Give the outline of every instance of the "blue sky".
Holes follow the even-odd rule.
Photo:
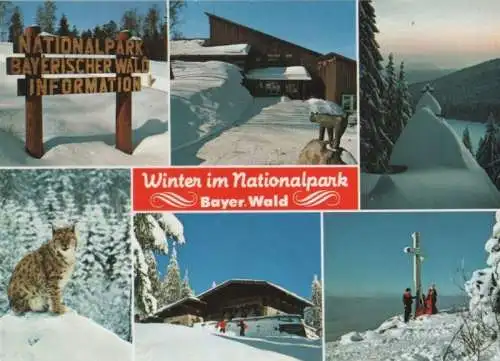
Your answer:
[[[321,275],[320,214],[279,213],[267,214],[257,213],[241,214],[218,213],[220,214],[178,214],[177,217],[184,225],[186,244],[177,248],[178,260],[184,276],[184,270],[188,267],[190,282],[196,293],[200,293],[211,287],[213,281],[219,283],[232,278],[257,279],[270,281],[309,299],[314,274]],[[165,272],[170,256],[158,256],[158,267],[161,273]]]
[[[418,230],[421,235],[421,244],[425,259],[422,268],[422,279],[424,290],[434,281],[442,295],[458,295],[460,291],[455,283],[460,278],[457,273],[463,258],[466,271],[473,271],[487,266],[485,262],[487,255],[483,247],[491,234],[494,218],[494,212],[473,212],[423,213],[349,213],[326,214],[324,222],[325,234],[325,293],[330,295],[369,296],[401,294],[406,287],[413,287],[413,265],[410,255],[403,253],[403,248],[412,244],[411,234]]]
[[[123,14],[126,10],[135,8],[144,16],[152,5],[157,4],[160,11],[164,14],[165,5],[165,1],[136,1],[138,2],[126,1],[77,1],[73,2],[56,0],[57,12],[57,25],[62,14],[66,14],[71,27],[75,25],[80,31],[84,29],[92,29],[97,25],[101,25],[113,20],[119,25]],[[20,1],[13,4],[19,6],[23,14],[25,26],[31,25],[34,21],[37,7],[43,4],[43,1]]]
[[[206,39],[209,35],[209,28],[208,19],[204,12],[208,12],[250,27],[321,53],[336,52],[351,58],[356,59],[356,28],[355,11],[356,6],[354,0],[335,1],[252,1],[199,1],[189,0],[187,6],[182,13],[180,30],[184,37],[191,38],[202,37]]]

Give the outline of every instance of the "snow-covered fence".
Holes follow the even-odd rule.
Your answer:
[[[14,41],[14,54],[21,54],[25,56],[7,57],[7,75],[25,76],[18,80],[18,96],[25,96],[26,138],[25,149],[33,157],[40,158],[44,155],[43,138],[43,115],[42,96],[56,95],[102,93],[116,93],[116,148],[128,154],[132,154],[132,92],[141,90],[141,78],[132,74],[149,72],[149,61],[144,55],[144,45],[140,38],[130,36],[128,30],[121,31],[115,39],[81,38],[55,35],[43,32],[38,25],[25,28],[24,34]],[[64,78],[51,76],[42,76],[42,74],[56,75],[76,74],[80,77],[68,76]],[[49,56],[54,54],[63,54],[58,57]],[[95,74],[91,77],[85,76],[90,74]],[[70,56],[75,53],[78,57]],[[112,57],[101,57],[107,55]]]

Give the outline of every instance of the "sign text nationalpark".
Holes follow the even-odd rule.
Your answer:
[[[302,210],[357,209],[358,204],[357,189],[357,171],[355,167],[282,167],[265,169],[252,167],[232,168],[214,168],[207,170],[192,168],[173,167],[168,169],[134,169],[133,181],[134,193],[134,211],[196,210],[211,211],[229,210],[234,211],[243,210]]]
[[[130,38],[129,31],[121,31],[115,39],[79,38],[41,33],[40,26],[32,26],[25,29],[24,34],[17,39],[13,46],[14,54],[24,54],[24,56],[7,57],[7,75],[25,76],[17,81],[17,95],[26,97],[25,113],[26,121],[26,151],[35,158],[40,158],[44,155],[43,138],[43,120],[42,97],[49,95],[87,94],[96,93],[116,93],[116,148],[128,154],[132,154],[132,92],[141,91],[141,78],[131,74],[149,73],[149,61],[144,55],[144,44],[139,38]],[[56,77],[65,74],[77,74],[71,77]],[[83,76],[92,74],[106,76]]]

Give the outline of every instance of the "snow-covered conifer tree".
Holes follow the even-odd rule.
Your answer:
[[[371,0],[359,1],[359,18],[360,80],[360,128],[361,166],[364,171],[384,171],[387,167],[391,147],[389,143],[389,139],[383,128],[383,121],[384,113],[382,95],[383,97],[384,81],[382,75],[382,67],[381,63],[382,59],[375,36],[378,31],[376,24],[376,20],[375,11]]]
[[[183,245],[185,241],[182,224],[173,214],[167,213],[161,214],[138,214],[134,215],[134,230],[132,240],[132,245],[134,261],[134,293],[136,314],[141,315],[147,315],[155,312],[158,305],[159,285],[154,279],[157,275],[156,263],[154,258],[154,254],[167,254],[168,250],[168,241]]]
[[[194,292],[191,287],[189,281],[188,270],[186,269],[184,277],[182,282],[181,297],[181,298],[190,297],[194,296]]]
[[[314,277],[311,287],[311,301],[314,306],[307,310],[305,318],[305,322],[309,325],[313,327],[321,334],[322,324],[322,312],[323,308],[322,293],[322,286],[316,274]]]
[[[394,143],[401,133],[400,114],[398,113],[397,102],[397,81],[393,54],[391,53],[388,57],[388,62],[385,68],[385,84],[383,95],[383,107],[385,110],[385,115],[383,119],[384,128],[386,131],[388,136],[391,140]]]
[[[467,127],[466,127],[463,132],[462,139],[463,143],[468,150],[469,150],[471,154],[474,154],[472,147],[472,144],[470,136],[469,128]]]
[[[404,68],[404,62],[401,62],[398,76],[397,85],[397,100],[396,105],[399,118],[401,132],[407,124],[412,115],[411,96],[408,88],[408,84],[406,80],[406,74]]]
[[[493,183],[500,187],[498,178],[500,174],[500,137],[493,114],[490,114],[486,127],[486,135],[480,140],[477,152],[476,153],[476,159],[479,165],[486,171]]]
[[[182,298],[182,283],[179,265],[177,259],[177,255],[176,248],[174,247],[170,257],[170,259],[165,276],[163,280],[162,285],[163,290],[162,292],[165,298],[164,300],[165,304],[169,304],[177,301]]]

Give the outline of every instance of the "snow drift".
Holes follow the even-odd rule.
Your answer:
[[[0,360],[5,361],[97,361],[115,361],[132,360],[132,345],[122,340],[118,336],[98,325],[92,321],[75,313],[68,313],[61,316],[55,316],[45,313],[39,314],[27,314],[21,317],[12,314],[8,314],[0,318]]]
[[[172,82],[171,105],[172,112],[171,117],[172,135],[172,148],[173,152],[229,127],[238,120],[251,103],[252,99],[249,93],[241,84],[243,77],[239,68],[232,64],[215,61],[199,63],[193,62],[173,61],[172,65],[175,78]]]
[[[422,107],[411,118],[394,146],[391,158],[391,165],[407,167],[407,170],[401,173],[383,175],[362,173],[361,180],[361,186],[362,208],[381,209],[440,209],[495,208],[500,205],[500,193],[492,183],[485,171],[478,165],[474,158],[448,123],[435,115],[429,107]]]
[[[322,360],[321,343],[317,341],[313,342],[300,338],[259,338],[228,336],[213,334],[202,328],[191,328],[182,326],[166,324],[135,324],[135,361],[156,361],[164,359],[167,354],[169,360],[198,361],[218,361],[227,359],[233,361],[246,361],[250,360],[269,361],[318,361]]]

